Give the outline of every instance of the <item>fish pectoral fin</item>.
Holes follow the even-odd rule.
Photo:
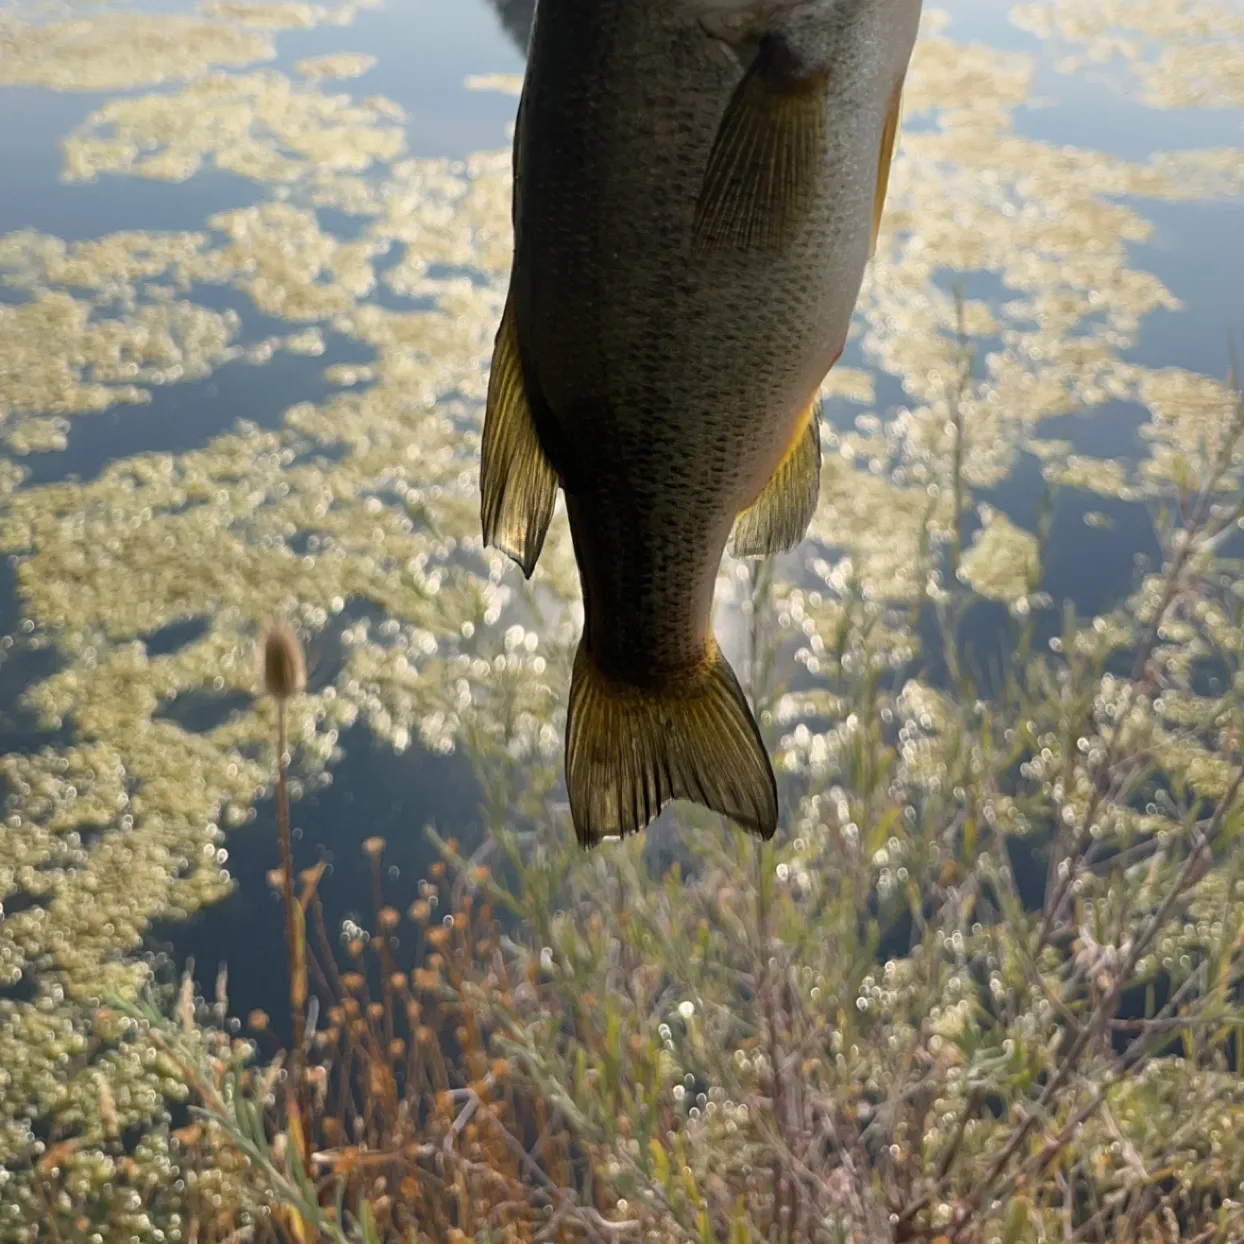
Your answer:
[[[793,549],[804,537],[817,507],[820,487],[821,455],[818,400],[814,398],[806,410],[799,431],[782,461],[756,501],[737,516],[729,550],[735,557],[761,557]]]
[[[878,170],[870,246],[870,257],[875,255],[884,210],[892,163],[900,127],[901,109],[904,81],[900,80],[894,92],[883,129]]]
[[[590,848],[606,838],[624,836],[643,830],[670,800],[684,798],[723,814],[753,834],[768,840],[776,830],[778,809],[775,777],[763,741],[734,673],[713,642],[702,665],[658,689],[640,688],[611,678],[596,668],[582,640],[573,667],[566,738],[566,773],[572,817],[580,844]]]
[[[728,103],[712,148],[697,205],[693,239],[697,251],[777,249],[790,237],[810,208],[828,148],[827,73],[801,64],[780,34],[767,36]]]
[[[496,338],[489,381],[481,451],[481,519],[484,545],[496,547],[517,562],[529,579],[539,558],[555,504],[559,480],[541,445],[525,385],[512,306],[508,300]]]

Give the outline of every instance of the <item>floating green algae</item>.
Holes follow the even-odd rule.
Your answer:
[[[290,407],[275,432],[244,424],[188,453],[129,455],[90,480],[21,487],[19,467],[4,465],[0,549],[12,557],[30,641],[53,650],[60,664],[22,697],[41,728],[71,735],[5,758],[0,862],[0,984],[29,984],[30,1000],[0,1002],[0,1163],[19,1169],[41,1150],[35,1123],[79,1131],[85,1143],[70,1162],[87,1178],[112,1178],[96,1147],[112,1123],[150,1122],[175,1084],[127,1046],[96,1069],[74,1062],[92,1039],[95,1003],[105,986],[132,991],[149,971],[135,953],[152,921],[194,913],[229,892],[228,830],[247,824],[271,777],[272,708],[251,702],[256,631],[276,612],[342,636],[344,659],[325,687],[290,708],[299,788],[325,780],[344,729],[361,720],[385,743],[523,761],[533,788],[557,780],[569,649],[582,619],[568,533],[560,509],[531,588],[502,556],[479,547],[476,460],[482,404],[511,249],[509,153],[499,150],[458,162],[403,158],[402,111],[389,101],[324,93],[317,81],[367,67],[359,57],[318,58],[301,85],[276,72],[218,73],[271,56],[268,33],[348,18],[348,11],[301,5],[215,4],[191,21],[232,33],[183,50],[161,18],[121,12],[88,32],[31,35],[0,25],[0,76],[115,90],[191,78],[167,93],[116,97],[64,139],[65,181],[127,176],[180,182],[209,167],[239,173],[268,190],[265,200],[217,213],[192,232],[125,232],[75,244],[29,230],[0,238],[0,282],[24,300],[0,306],[0,434],[13,454],[64,448],[76,419],[283,349],[318,355],[329,329],[369,349],[369,362],[328,367],[331,397]],[[862,295],[856,330],[868,369],[837,369],[824,386],[833,414],[862,407],[849,430],[827,430],[822,499],[807,546],[777,569],[778,620],[814,690],[792,691],[765,718],[781,731],[780,764],[791,777],[837,775],[859,731],[820,682],[845,662],[896,670],[918,651],[908,607],[944,592],[936,550],[958,526],[951,472],[957,456],[969,490],[1004,484],[1025,452],[1041,452],[1048,476],[1103,497],[1157,497],[1186,479],[1195,451],[1222,428],[1230,394],[1213,379],[1140,365],[1132,354],[1144,317],[1180,304],[1128,249],[1153,237],[1144,202],[1228,196],[1244,185],[1233,153],[1189,150],[1134,163],[1017,135],[1013,116],[1031,94],[1032,59],[958,44],[932,14],[911,71],[909,114],[878,254]],[[1044,421],[1124,400],[1144,408],[1146,454],[1138,464],[1089,459],[1038,438]],[[1017,607],[1029,594],[1035,534],[992,512],[962,569],[979,593]],[[897,704],[915,723],[904,760],[929,783],[940,773],[938,691],[911,680]],[[238,317],[200,302],[204,286],[225,287],[291,327],[287,338],[249,339]],[[176,699],[207,691],[245,703],[220,724],[196,733],[166,715]],[[1165,762],[1208,792],[1222,787],[1222,766],[1171,730]],[[147,643],[163,626],[198,618],[205,633],[168,654],[152,655]],[[718,624],[736,626],[744,608],[737,565],[723,567]],[[0,1233],[26,1239],[30,1189],[15,1175],[0,1200],[17,1208]],[[901,381],[903,406],[876,410],[879,373]],[[1096,634],[1101,645],[1126,643],[1130,625],[1113,614]],[[866,616],[869,641],[840,652],[845,623]],[[968,274],[961,304],[936,279],[949,268]],[[971,296],[975,273],[1001,282],[1000,301]],[[356,218],[349,238],[325,227],[324,207]],[[393,297],[420,301],[403,310],[372,300],[379,279]],[[1172,697],[1170,714],[1202,711]],[[169,1163],[156,1141],[152,1171]]]
[[[359,10],[376,7],[380,0],[344,0],[338,3],[305,3],[300,0],[275,0],[271,3],[265,3],[260,0],[210,0],[202,6],[202,11],[211,17],[252,29],[272,31],[307,29],[320,25],[341,26],[350,25]]]
[[[64,142],[66,180],[87,181],[104,174],[129,173],[158,180],[184,181],[206,164],[261,182],[292,182],[312,169],[327,173],[364,171],[377,161],[390,160],[402,150],[401,112],[386,100],[355,103],[346,96],[330,96],[310,87],[298,87],[282,74],[269,71],[241,76],[212,74],[190,84],[182,92],[113,100],[88,117],[84,125]]]
[[[1158,108],[1223,108],[1244,106],[1244,11],[1232,0],[1114,0],[1088,5],[1072,0],[1030,0],[1012,9],[1012,21],[1041,38],[1063,45],[1065,52],[1057,67],[1064,73],[1111,70],[1110,77],[1137,93],[1145,103]]]
[[[978,594],[1022,611],[1028,608],[1027,602],[1039,570],[1039,558],[1036,538],[1013,523],[1003,514],[989,507],[982,507],[982,525],[972,545],[963,558],[961,574]]]
[[[376,64],[377,58],[369,54],[351,53],[337,53],[305,58],[296,63],[295,69],[300,76],[312,80],[328,78],[354,78],[364,75]]]
[[[273,43],[263,35],[199,17],[178,15],[109,12],[96,15],[40,24],[24,23],[12,14],[0,14],[0,86],[43,86],[60,91],[113,91],[191,78],[213,67],[237,68],[274,57]]]

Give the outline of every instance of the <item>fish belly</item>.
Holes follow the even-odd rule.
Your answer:
[[[691,244],[696,206],[714,136],[742,73],[733,52],[694,23],[670,17],[663,26],[651,6],[602,0],[595,6],[541,0],[525,92],[520,242],[511,283],[526,370],[546,413],[550,454],[566,492],[595,648],[627,677],[693,658],[707,643],[716,571],[735,517],[755,499],[789,447],[802,415],[844,343],[867,258],[885,86],[856,80],[847,67],[829,79],[830,150],[818,184],[814,211],[780,254],[697,257]]]

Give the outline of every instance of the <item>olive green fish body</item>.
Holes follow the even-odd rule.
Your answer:
[[[572,690],[567,755],[572,808],[583,841],[638,829],[671,797],[693,798],[768,836],[776,821],[776,793],[755,723],[711,635],[711,611],[717,571],[732,530],[744,553],[791,547],[805,530],[820,474],[814,395],[843,348],[873,238],[899,94],[919,16],[919,0],[834,0],[752,6],[712,0],[541,0],[533,33],[515,148],[515,251],[507,311],[498,340],[484,445],[484,531],[531,573],[557,486],[563,487],[584,594],[585,633]],[[512,407],[528,411],[526,421],[493,413]]]

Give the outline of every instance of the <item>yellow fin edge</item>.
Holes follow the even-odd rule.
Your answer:
[[[803,540],[819,502],[821,461],[819,398],[814,397],[803,413],[789,448],[771,478],[753,504],[738,515],[732,534],[729,551],[735,557],[761,557],[791,550]]]
[[[734,673],[713,641],[701,665],[657,688],[639,687],[609,677],[596,667],[582,640],[573,667],[566,737],[566,775],[572,816],[579,842],[586,847],[643,830],[672,799],[687,799],[724,815],[748,831],[767,840],[775,832],[778,815],[776,781],[760,732]]]
[[[541,446],[525,388],[512,305],[507,301],[495,342],[481,446],[481,526],[485,546],[494,546],[518,563],[529,579],[539,558],[555,504],[559,481]]]
[[[887,114],[882,135],[870,244],[870,257],[875,256],[885,205],[893,159],[900,129],[904,80],[900,80],[894,92]]]

